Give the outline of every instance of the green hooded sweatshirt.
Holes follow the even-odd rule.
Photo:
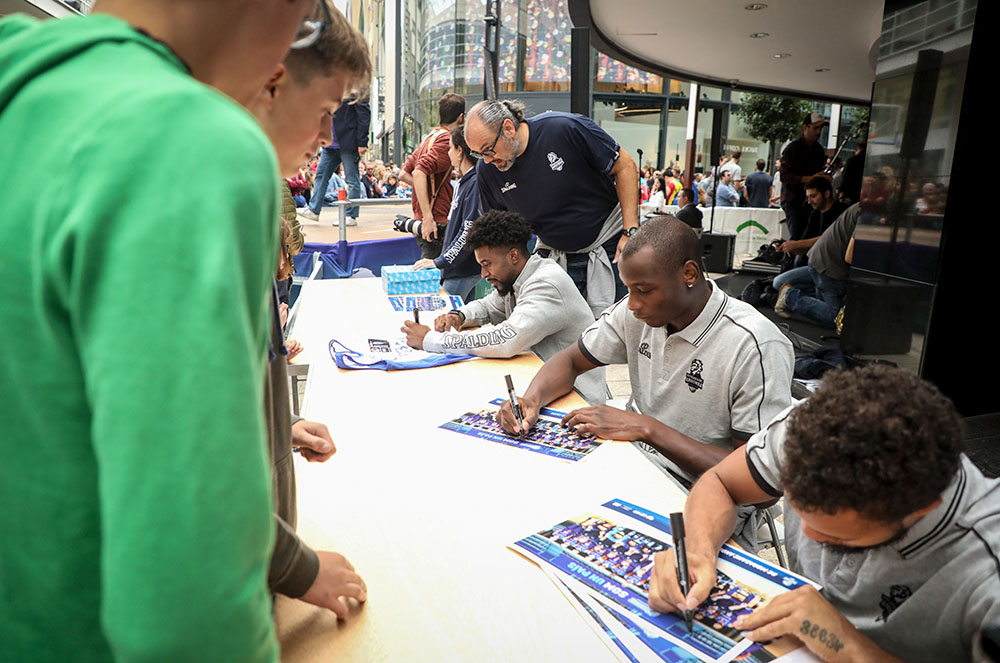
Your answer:
[[[0,21],[0,324],[5,340],[0,345],[0,661],[269,661],[278,658],[265,575],[273,542],[272,502],[261,402],[269,334],[270,290],[277,257],[278,177],[273,150],[249,114],[231,100],[191,78],[185,65],[165,46],[107,15],[42,21],[15,15]]]

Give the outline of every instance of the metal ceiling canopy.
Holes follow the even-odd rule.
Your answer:
[[[716,0],[694,4],[677,0],[567,0],[573,25],[591,28],[591,43],[596,49],[627,64],[662,76],[735,90],[779,94],[838,103],[869,105],[884,5],[883,0],[769,0],[760,3],[747,0]]]

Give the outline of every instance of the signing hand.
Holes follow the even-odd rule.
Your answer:
[[[842,615],[813,586],[804,586],[786,594],[779,595],[764,606],[734,622],[735,627],[748,632],[745,637],[755,641],[766,641],[785,635],[792,635],[802,641],[808,649],[823,660],[832,663],[852,661],[898,661],[856,630],[854,626]]]
[[[455,313],[449,313],[439,316],[435,320],[435,331],[440,332],[445,332],[450,329],[461,330],[463,323],[462,317]]]
[[[328,551],[316,551],[320,563],[318,575],[309,589],[300,599],[311,604],[331,610],[341,619],[348,618],[349,605],[346,599],[353,598],[360,602],[365,602],[367,598],[367,591],[365,583],[348,560],[343,555]]]
[[[578,433],[589,433],[605,439],[618,440],[636,440],[647,439],[649,436],[646,430],[645,419],[642,415],[605,405],[599,405],[576,409],[566,414],[562,419],[562,423],[571,428],[575,428]]]
[[[534,401],[526,397],[518,397],[521,411],[523,426],[522,431],[527,434],[537,420],[539,408],[538,404]],[[510,405],[510,401],[506,400],[501,406],[496,416],[498,421],[503,429],[509,433],[515,434],[519,434],[517,420]]]
[[[410,320],[405,320],[401,329],[406,337],[407,345],[415,349],[423,350],[423,341],[426,335],[430,330],[429,326],[422,325]]]
[[[418,270],[431,268],[435,267],[434,261],[426,258],[422,258],[413,265],[412,270]]]
[[[304,420],[298,420],[292,427],[292,445],[298,448],[300,454],[310,462],[325,462],[337,451],[327,426],[322,423]]]
[[[684,596],[678,583],[673,551],[658,552],[654,557],[654,566],[650,578],[649,605],[651,609],[663,613],[676,611],[693,610],[708,597],[716,582],[716,557],[703,555],[689,548],[687,556],[691,586],[688,595]]]

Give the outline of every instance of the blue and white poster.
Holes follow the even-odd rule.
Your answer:
[[[496,420],[496,414],[503,399],[494,399],[487,408],[472,412],[468,412],[440,426],[442,428],[484,440],[506,445],[571,462],[579,461],[601,445],[605,441],[590,434],[582,435],[562,426],[560,422],[566,412],[541,407],[538,419],[523,440],[504,431]]]
[[[417,294],[413,295],[389,295],[388,298],[394,312],[408,312],[418,307],[422,312],[431,312],[448,311],[460,308],[464,303],[462,297],[457,295],[440,295]]]
[[[778,594],[812,583],[769,562],[726,545],[719,556],[716,586],[710,596],[694,613],[694,630],[689,633],[682,618],[671,613],[656,613],[648,607],[649,582],[655,553],[672,549],[669,518],[622,500],[611,500],[589,513],[565,521],[515,542],[513,549],[561,575],[578,584],[595,599],[621,617],[626,628],[648,646],[664,653],[660,660],[677,662],[690,660],[690,656],[713,663],[727,663],[733,660],[768,661],[792,647],[781,646],[775,651],[766,651],[747,639],[732,625],[741,615],[748,614]],[[664,641],[672,644],[669,654],[663,646]]]

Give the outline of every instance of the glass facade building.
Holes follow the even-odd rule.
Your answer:
[[[732,112],[741,94],[727,89],[701,87],[695,162],[686,164],[686,138],[690,83],[668,79],[630,67],[594,50],[591,59],[592,117],[635,157],[639,148],[643,151],[642,163],[659,169],[670,165],[696,171],[709,168],[712,129],[716,114],[721,114],[722,146],[725,153],[742,150],[744,171],[749,173],[758,157],[767,159],[768,145],[748,135]],[[471,104],[483,97],[486,0],[402,0],[401,64],[402,88],[397,108],[402,118],[402,154],[409,154],[436,125],[436,100],[447,91],[466,95]],[[522,99],[532,115],[548,110],[569,111],[571,23],[566,0],[502,0],[498,74],[501,96]],[[828,104],[816,104],[816,110],[828,115],[837,109]],[[846,136],[850,126],[841,125],[840,136]]]

